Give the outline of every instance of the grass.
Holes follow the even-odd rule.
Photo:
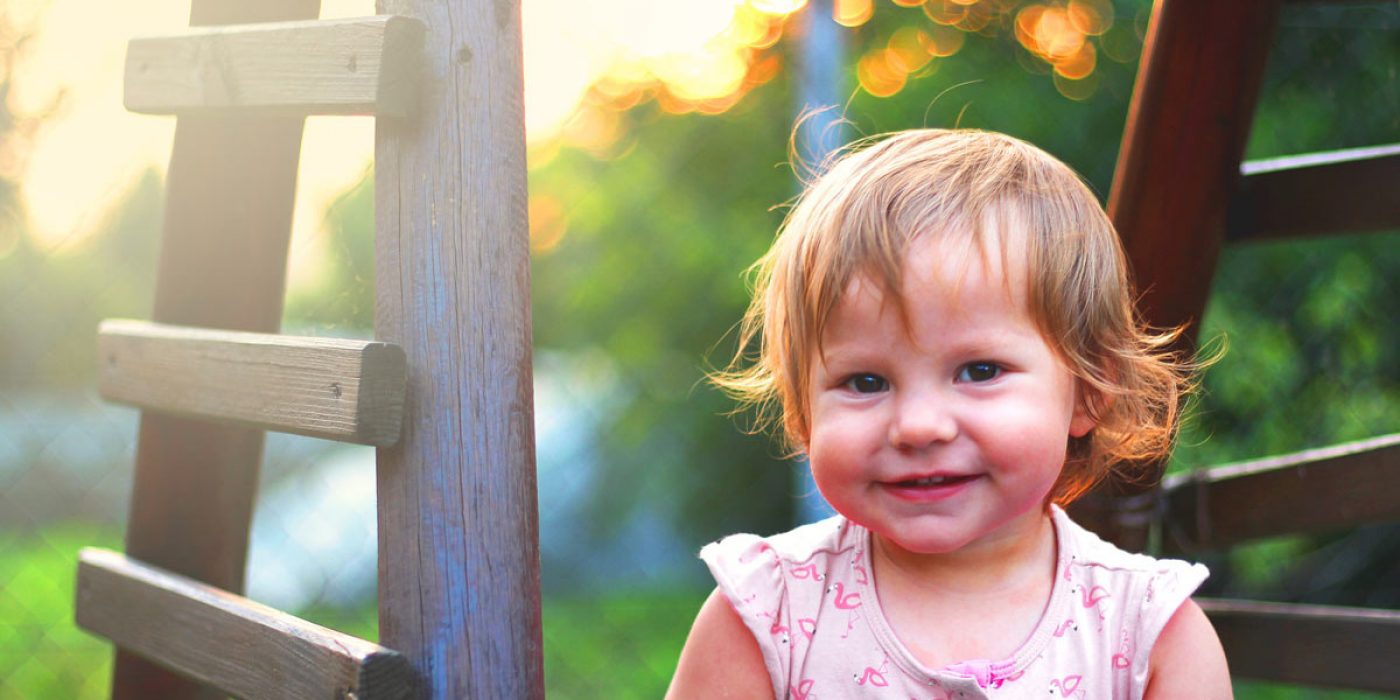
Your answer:
[[[108,697],[111,669],[111,645],[78,629],[71,618],[77,550],[84,546],[120,547],[115,534],[99,528],[75,524],[22,535],[0,531],[0,698],[97,700]],[[702,590],[640,590],[600,596],[546,597],[542,609],[546,688],[550,700],[652,698],[663,696],[694,615],[708,591]],[[1393,696],[1320,690],[1239,680],[1234,689],[1240,700],[1370,700]],[[297,611],[302,617],[363,638],[377,639],[376,613],[372,604],[349,610],[324,608]]]

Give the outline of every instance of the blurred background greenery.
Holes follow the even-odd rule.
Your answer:
[[[735,0],[720,38],[729,52],[691,71],[625,65],[598,78],[554,137],[531,141],[530,174],[547,683],[551,697],[654,697],[663,693],[694,612],[711,585],[694,554],[702,543],[734,531],[775,532],[794,524],[805,489],[771,439],[743,434],[726,400],[703,381],[705,368],[726,362],[747,296],[743,271],[766,248],[797,185],[786,148],[802,98],[806,9],[802,0]],[[110,672],[110,648],[70,622],[75,551],[83,545],[120,546],[135,436],[135,411],[105,406],[94,396],[93,332],[101,317],[149,317],[164,184],[159,169],[138,177],[100,218],[86,243],[57,251],[34,235],[20,196],[27,147],[63,102],[22,109],[4,97],[26,79],[20,60],[43,15],[22,27],[0,9],[0,468],[0,698],[104,697]],[[920,125],[992,128],[1032,141],[1074,166],[1106,197],[1150,9],[1147,0],[1016,1],[1012,0],[841,0],[836,71],[828,76],[849,138]],[[1400,430],[1400,232],[1231,247],[1220,261],[1202,337],[1228,337],[1230,352],[1210,371],[1171,468],[1183,471]],[[375,638],[372,452],[273,435],[268,444],[250,562],[249,595],[340,629]],[[1386,2],[1285,7],[1247,151],[1253,159],[1400,141],[1400,4]],[[1328,536],[1273,540],[1212,557],[1212,594],[1400,608],[1400,530],[1390,525]],[[288,332],[367,337],[372,326],[372,172],[368,172],[324,211],[322,271],[313,283],[292,287],[283,321]],[[1367,697],[1241,682],[1241,698]]]

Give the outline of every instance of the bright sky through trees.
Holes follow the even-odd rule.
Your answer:
[[[179,32],[188,22],[189,0],[143,0],[138,3],[95,3],[88,0],[22,0],[7,11],[18,26],[36,34],[19,68],[17,100],[21,109],[39,109],[63,90],[62,108],[37,136],[24,179],[24,193],[32,234],[55,253],[79,247],[142,171],[166,167],[175,119],[132,114],[122,108],[122,70],[126,42],[131,36]],[[763,40],[765,26],[725,43],[715,40],[729,28],[744,0],[596,0],[586,3],[563,0],[524,0],[527,127],[532,143],[551,138],[571,116],[591,85],[608,73],[622,82],[664,81],[675,94],[699,100],[735,94],[748,65],[734,52]],[[360,178],[372,155],[373,121],[368,118],[325,117],[308,119],[303,146],[290,266],[294,285],[306,265],[314,268],[320,219],[326,203]],[[373,0],[322,0],[322,18],[374,15]]]
[[[781,54],[768,50],[782,38],[789,15],[803,9],[807,0],[523,0],[526,122],[534,166],[546,162],[561,144],[603,153],[620,135],[619,113],[649,99],[669,113],[723,112],[781,71]],[[46,121],[34,144],[22,187],[31,231],[41,246],[56,253],[79,249],[141,173],[167,163],[175,119],[129,114],[120,105],[125,44],[132,36],[178,32],[187,24],[190,0],[143,0],[138,3],[95,3],[90,0],[21,0],[0,10],[16,27],[36,34],[18,69],[16,102],[20,112],[40,110],[62,92],[61,110]],[[859,89],[881,98],[900,93],[912,76],[926,74],[962,48],[966,33],[1005,27],[1029,53],[1044,62],[1060,93],[1072,99],[1084,100],[1095,91],[1096,39],[1106,56],[1128,63],[1135,54],[1122,39],[1133,30],[1120,26],[1117,41],[1109,41],[1114,16],[1110,0],[1053,0],[1023,4],[1012,0],[893,0],[893,4],[927,16],[866,50],[856,61]],[[294,287],[317,279],[325,237],[318,235],[325,205],[361,178],[372,154],[373,119],[360,117],[309,118],[304,136],[289,266],[289,283]],[[872,18],[874,0],[835,0],[834,20],[854,28]],[[373,15],[374,0],[322,0],[322,18]]]

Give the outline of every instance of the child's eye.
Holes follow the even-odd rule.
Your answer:
[[[984,382],[996,379],[1001,373],[1003,368],[992,362],[974,362],[963,366],[959,371],[958,380],[965,382]]]
[[[856,393],[865,394],[882,392],[888,388],[888,384],[886,380],[878,375],[866,373],[854,375],[848,378],[845,382],[845,387]]]

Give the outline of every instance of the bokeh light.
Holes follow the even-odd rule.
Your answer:
[[[1070,99],[1082,100],[1092,96],[1098,84],[1095,74],[1099,54],[1092,37],[1103,37],[1113,29],[1114,11],[1110,0],[1071,0],[1066,3],[1036,3],[1022,8],[1017,12],[1014,23],[1015,36],[1022,47],[1052,68],[1054,84],[1060,93]],[[1125,63],[1135,57],[1137,45],[1122,41],[1124,37],[1114,34],[1112,57]]]
[[[846,27],[858,27],[864,24],[873,16],[874,10],[873,0],[836,0],[833,4],[833,16],[836,22]]]

